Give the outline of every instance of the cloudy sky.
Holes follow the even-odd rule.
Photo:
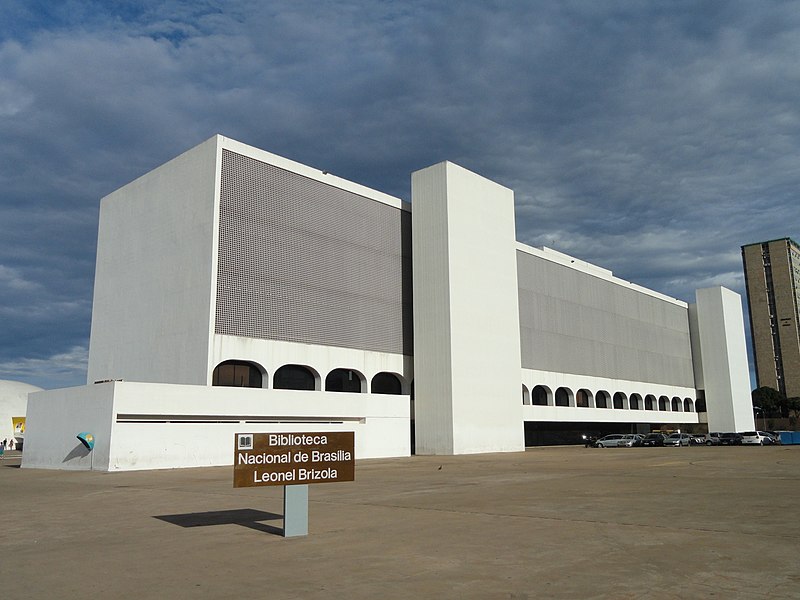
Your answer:
[[[545,245],[613,270],[616,275],[690,302],[696,288],[722,284],[744,294],[740,245],[775,238],[800,238],[797,191],[800,183],[800,4],[774,1],[497,1],[473,2],[293,0],[289,2],[215,1],[0,0],[0,379],[16,379],[49,388],[84,384],[90,322],[99,198],[218,132],[224,135],[409,200],[411,171],[448,159],[515,190],[518,240],[533,245]]]

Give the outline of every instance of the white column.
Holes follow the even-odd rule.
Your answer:
[[[747,357],[741,297],[731,290],[721,287],[696,290],[696,316],[700,342],[700,353],[702,364],[702,381],[705,391],[709,431],[740,431],[755,429],[751,397],[751,389]]]
[[[454,164],[443,162],[412,174],[415,413],[416,449],[417,454],[456,454],[524,450],[522,411],[518,297],[513,192]]]

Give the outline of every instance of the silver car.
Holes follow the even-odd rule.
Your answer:
[[[641,438],[638,434],[610,434],[597,440],[596,447],[600,448],[613,447],[631,447],[638,444]]]
[[[622,440],[623,436],[622,434],[610,434],[598,439],[595,446],[599,448],[617,447]]]
[[[685,433],[673,433],[668,436],[664,441],[664,446],[689,446],[691,442],[693,436]]]

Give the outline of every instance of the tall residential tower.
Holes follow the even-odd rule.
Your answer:
[[[742,251],[758,387],[771,387],[790,397],[800,396],[800,330],[798,326],[800,319],[800,246],[789,237],[742,246]]]

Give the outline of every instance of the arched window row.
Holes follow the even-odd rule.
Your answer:
[[[270,378],[265,369],[256,363],[248,361],[229,360],[216,365],[212,375],[212,386],[221,386],[284,389],[309,391],[322,390],[335,392],[386,394],[401,395],[403,388],[403,379],[399,374],[388,372],[379,372],[372,377],[368,386],[367,378],[359,371],[354,369],[338,368],[331,370],[324,378],[311,366],[296,364],[286,364],[277,369],[272,376],[270,385]]]
[[[546,385],[536,385],[529,389],[523,383],[522,388],[523,405],[559,406],[585,408],[601,408],[621,410],[634,410],[676,412],[705,412],[706,408],[704,400],[698,399],[662,396],[656,396],[652,394],[642,395],[635,393],[628,395],[623,392],[616,392],[612,395],[607,390],[599,390],[595,392],[582,388],[574,392],[569,387],[559,387],[554,390]]]

